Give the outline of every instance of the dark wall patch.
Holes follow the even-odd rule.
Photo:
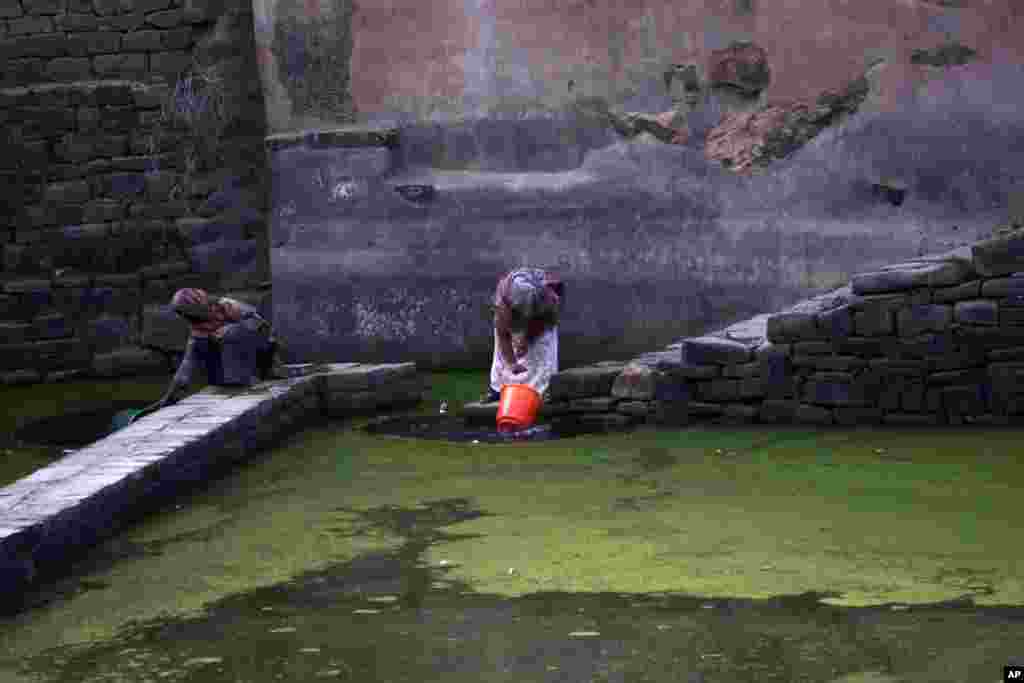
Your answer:
[[[960,43],[954,42],[949,42],[940,46],[929,49],[917,49],[912,52],[910,59],[911,63],[922,65],[946,67],[946,66],[961,65],[973,60],[977,55],[976,51]]]
[[[276,23],[271,51],[277,59],[281,70],[281,81],[292,101],[295,115],[310,116],[344,122],[353,122],[355,113],[350,91],[350,66],[352,47],[351,23],[353,11],[352,3],[347,0],[338,3],[336,12],[325,16],[311,15],[304,4],[294,0],[284,0],[278,10],[280,20]]]

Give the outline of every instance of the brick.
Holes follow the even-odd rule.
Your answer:
[[[639,417],[647,416],[651,412],[650,403],[646,401],[621,401],[615,407],[616,411],[623,414]]]
[[[780,423],[784,424],[794,422],[796,411],[799,404],[793,400],[780,400],[770,399],[762,402],[758,415],[759,421],[766,423]]]
[[[986,354],[987,359],[994,362],[1017,361],[1024,361],[1024,346],[1016,347],[990,350]]]
[[[98,28],[99,22],[96,16],[90,13],[68,13],[55,17],[55,24],[58,30],[77,32],[80,31],[93,31]]]
[[[957,302],[954,307],[954,319],[959,323],[981,325],[996,325],[999,317],[999,309],[998,302],[994,300],[972,300]]]
[[[888,413],[883,416],[882,420],[884,424],[899,426],[935,426],[941,423],[940,419],[937,415],[931,414]]]
[[[926,407],[926,403],[925,399],[926,393],[926,389],[925,385],[914,382],[904,386],[900,392],[900,408],[905,412],[915,413],[924,411]]]
[[[126,208],[124,203],[110,200],[98,200],[86,204],[83,208],[83,213],[82,220],[91,223],[107,221],[116,221],[124,217],[126,212]]]
[[[90,366],[90,374],[99,377],[109,377],[128,376],[146,374],[166,374],[169,370],[167,362],[163,355],[155,351],[137,347],[126,347],[107,352],[98,354],[94,357]]]
[[[877,424],[881,422],[882,416],[882,410],[876,407],[858,406],[839,406],[833,409],[833,416],[836,424],[846,426],[852,426],[866,424]]]
[[[133,106],[111,106],[109,107],[104,107],[101,112],[101,125],[102,129],[110,133],[127,133],[132,131],[138,124],[138,116]]]
[[[825,335],[818,329],[815,313],[791,313],[781,313],[770,316],[767,320],[766,326],[767,336],[770,341],[783,343],[797,340],[820,339]]]
[[[847,305],[843,305],[817,314],[816,319],[819,332],[830,339],[847,337],[853,334],[854,329],[853,314],[853,310],[851,306]]]
[[[134,196],[142,194],[146,186],[145,174],[139,173],[116,173],[108,175],[102,179],[100,185],[103,189],[102,194],[108,195],[115,198],[125,199],[129,199]]]
[[[957,285],[975,276],[974,268],[969,260],[956,258],[949,260],[936,260],[920,259],[887,266],[876,272],[857,274],[851,279],[851,287],[854,294],[860,295]]]
[[[890,335],[895,332],[895,312],[885,306],[879,306],[860,311],[854,313],[854,323],[856,336],[879,336]]]
[[[716,417],[721,416],[723,409],[722,403],[713,403],[698,401],[692,401],[687,404],[688,415],[694,417]]]
[[[46,79],[45,70],[45,62],[40,59],[8,59],[4,69],[0,69],[0,84],[6,88],[35,84]]]
[[[794,357],[798,355],[816,355],[831,354],[834,350],[833,342],[828,341],[808,341],[804,342],[797,342],[792,345]]]
[[[890,411],[895,412],[900,409],[904,386],[898,382],[888,382],[878,388],[876,395],[877,405],[883,411]]]
[[[142,77],[147,73],[146,54],[115,54],[113,55],[100,55],[92,58],[93,67],[98,75],[102,77],[120,76],[129,77]]]
[[[0,344],[6,345],[11,344],[21,344],[34,339],[34,330],[32,325],[26,323],[0,322]]]
[[[0,0],[0,19],[9,18],[14,18],[22,16],[23,10],[19,0]]]
[[[26,57],[58,57],[66,54],[65,39],[64,34],[40,34],[13,38],[7,41],[0,48],[0,57],[11,59]]]
[[[67,37],[67,50],[69,55],[77,57],[100,54],[114,53],[120,49],[121,36],[120,32],[108,31],[94,31],[96,32],[78,33],[72,34]]]
[[[794,422],[802,424],[830,425],[834,422],[832,410],[819,406],[803,404],[799,404],[794,414],[793,418]]]
[[[66,0],[21,0],[26,13],[34,15],[51,15],[60,14],[66,11]]]
[[[996,298],[1019,297],[1024,296],[1024,277],[1002,277],[984,281],[981,286],[981,296],[988,298]]]
[[[182,9],[172,9],[156,12],[146,15],[146,22],[151,25],[163,29],[167,29],[179,26],[184,23],[184,13]]]
[[[759,406],[740,403],[728,403],[723,406],[722,417],[726,421],[734,423],[748,423],[753,422],[757,419],[759,411]]]
[[[846,371],[860,369],[867,366],[867,360],[856,356],[841,355],[837,356],[831,355],[798,355],[793,357],[793,365],[796,367],[808,367],[816,370],[829,371]]]
[[[1018,233],[993,238],[979,243],[972,246],[972,255],[975,267],[980,274],[986,277],[1005,275],[1015,272],[1024,271],[1024,237]]]
[[[159,108],[170,93],[170,86],[167,84],[138,84],[132,92],[135,106],[139,108]],[[124,38],[127,40],[128,36]]]
[[[885,376],[918,377],[923,375],[927,367],[927,363],[922,360],[913,360],[883,358],[869,360],[869,366],[871,370]]]
[[[172,77],[176,77],[189,68],[192,62],[192,54],[188,51],[167,51],[165,52],[155,52],[150,55],[150,67],[151,71]]]
[[[975,368],[973,369],[964,369],[944,371],[930,373],[927,377],[927,381],[929,385],[935,385],[972,384],[988,381],[988,374],[985,368]]]
[[[947,415],[978,415],[985,414],[989,409],[989,392],[983,383],[974,385],[952,386],[941,388],[942,405]]]
[[[122,40],[122,51],[127,52],[153,52],[163,50],[162,32],[155,30],[143,30],[125,34]]]
[[[144,13],[148,13],[163,10],[175,6],[173,0],[132,0],[131,5],[133,9]]]
[[[141,12],[131,12],[131,13],[100,16],[98,28],[103,30],[130,31],[134,31],[145,25],[145,15]]]
[[[992,327],[966,326],[953,330],[954,338],[958,344],[968,347],[988,350],[1020,346],[1024,346],[1024,328],[1014,327]]]
[[[933,303],[949,303],[978,298],[981,294],[981,280],[975,280],[955,286],[935,288],[932,292]]]
[[[33,323],[34,336],[39,339],[53,339],[64,338],[72,336],[74,332],[66,317],[58,313],[36,317]]]
[[[45,190],[44,197],[47,202],[84,202],[91,199],[91,191],[88,183],[84,181],[69,181],[71,182],[54,183],[47,186]]]
[[[553,375],[549,388],[549,392],[553,400],[606,395],[610,394],[616,378],[624,369],[625,364],[606,366],[591,366],[566,370]]]
[[[192,47],[194,42],[194,33],[192,27],[182,27],[161,32],[161,38],[163,49],[168,50],[186,50]]]
[[[739,399],[740,395],[740,380],[720,379],[703,382],[698,382],[695,386],[696,394],[700,401],[718,402],[735,401]]]
[[[121,4],[120,0],[92,0],[92,5],[95,13],[101,16],[113,15],[119,13],[121,10]]]
[[[930,331],[943,331],[949,328],[953,319],[953,307],[949,305],[939,305],[929,304],[901,308],[897,315],[897,324],[900,336],[906,337],[918,335]]]
[[[14,36],[27,35],[53,32],[54,28],[52,17],[44,16],[28,16],[16,19],[13,19],[8,22],[8,31],[9,35]]]
[[[761,362],[755,360],[751,362],[722,366],[722,375],[727,378],[737,379],[758,376],[762,374],[763,367]]]

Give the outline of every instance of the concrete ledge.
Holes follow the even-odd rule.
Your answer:
[[[393,128],[340,127],[335,129],[329,129],[270,135],[265,138],[265,146],[268,151],[275,151],[291,147],[306,146],[312,148],[353,147],[395,147],[398,143],[398,130]]]
[[[343,417],[360,412],[353,409],[367,399],[374,410],[415,404],[421,397],[414,364],[343,364],[288,366],[290,377],[236,389],[211,387],[146,417],[0,490],[0,602],[16,598],[30,583],[57,573],[71,557],[110,536],[144,512],[155,502],[169,499],[280,440],[319,416]]]

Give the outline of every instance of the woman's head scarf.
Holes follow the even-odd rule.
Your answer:
[[[187,316],[194,316],[196,309],[206,309],[208,318],[204,320],[190,319],[191,332],[195,336],[204,337],[217,333],[228,321],[227,311],[217,302],[211,302],[208,294],[204,290],[196,288],[185,288],[177,291],[172,298],[171,307],[177,313]]]

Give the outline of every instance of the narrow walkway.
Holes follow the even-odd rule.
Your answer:
[[[58,569],[76,554],[111,535],[156,502],[166,500],[205,480],[210,473],[248,458],[278,440],[299,430],[306,422],[318,416],[342,417],[418,403],[423,389],[413,363],[374,365],[338,363],[321,365],[290,366],[297,377],[261,383],[248,388],[230,389],[211,387],[146,417],[0,490],[0,599],[14,597],[33,581]]]

